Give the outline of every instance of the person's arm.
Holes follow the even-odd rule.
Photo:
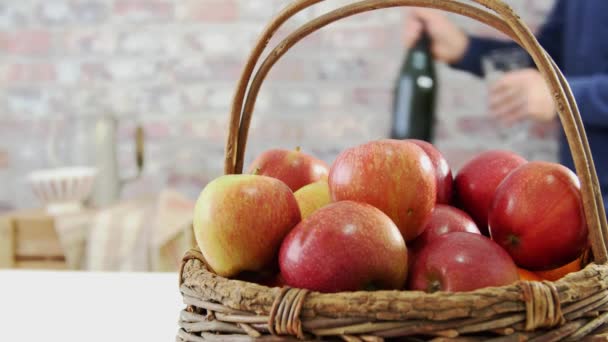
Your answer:
[[[469,42],[466,50],[461,60],[449,65],[456,69],[467,71],[476,75],[482,77],[483,73],[481,60],[483,56],[494,50],[499,49],[512,47],[514,48],[518,46],[516,43],[512,42],[498,40],[494,39],[475,37],[469,37]]]
[[[563,53],[562,49],[564,40],[563,35],[563,31],[566,14],[566,0],[558,0],[555,5],[546,22],[541,27],[537,35],[537,39],[540,44],[555,61],[558,66],[562,68],[562,62],[561,57]]]
[[[547,20],[542,26],[537,34],[537,38],[539,42],[559,66],[561,61],[561,52],[563,30],[563,26],[565,11],[565,0],[559,0],[554,7]],[[519,46],[515,43],[510,41],[501,41],[493,39],[476,37],[469,37],[469,44],[461,60],[456,63],[451,64],[452,67],[470,72],[483,77],[483,72],[481,64],[481,58],[493,50]]]
[[[584,125],[608,127],[608,74],[600,74],[600,75],[577,77],[566,77],[576,99]]]

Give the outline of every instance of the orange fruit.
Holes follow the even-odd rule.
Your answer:
[[[572,272],[575,272],[581,270],[582,255],[574,261],[561,267],[555,269],[543,271],[538,271],[534,273],[543,279],[551,281],[555,281],[559,279]]]
[[[520,280],[533,281],[541,281],[544,279],[532,272],[521,268],[518,268],[519,278]]]

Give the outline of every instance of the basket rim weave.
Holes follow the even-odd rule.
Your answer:
[[[416,6],[440,9],[470,17],[497,29],[510,37],[530,54],[553,94],[581,183],[581,190],[594,263],[553,283],[521,281],[511,285],[459,293],[440,292],[431,294],[413,291],[346,292],[326,294],[286,288],[272,288],[217,276],[206,267],[200,251],[190,251],[185,255],[180,274],[180,289],[188,306],[183,314],[178,341],[194,341],[214,339],[209,332],[238,334],[252,338],[260,337],[260,332],[273,335],[289,335],[304,338],[310,334],[318,336],[337,336],[347,341],[381,341],[384,337],[418,335],[457,337],[464,334],[483,332],[509,336],[515,332],[523,337],[551,341],[568,337],[575,340],[590,334],[608,322],[608,284],[607,248],[608,228],[598,179],[578,108],[564,75],[511,8],[499,0],[470,0],[480,6],[472,6],[457,0],[365,0],[348,4],[304,24],[281,41],[260,61],[270,39],[285,22],[299,12],[325,0],[296,0],[279,13],[264,29],[248,59],[237,85],[232,105],[224,167],[226,174],[241,173],[250,123],[256,99],[264,79],[272,67],[289,49],[306,36],[337,20],[360,13],[388,7]],[[314,326],[319,319],[333,327],[324,329]],[[188,340],[189,331],[197,332],[201,335]],[[196,310],[208,312],[205,318]],[[222,324],[208,325],[212,320]],[[463,327],[454,327],[455,321]]]
[[[399,336],[401,332],[426,333],[451,331],[454,335],[509,329],[506,334],[554,335],[557,331],[565,336],[584,337],[599,326],[608,322],[608,316],[593,317],[594,325],[583,319],[590,312],[608,309],[608,266],[591,263],[580,271],[571,273],[556,282],[521,281],[503,287],[490,287],[468,292],[438,292],[430,294],[418,291],[404,291],[392,290],[331,293],[308,292],[295,318],[272,317],[273,309],[283,303],[282,292],[296,289],[271,287],[243,281],[224,278],[209,271],[199,250],[190,250],[184,257],[180,274],[180,288],[189,312],[194,308],[205,309],[224,315],[229,322],[239,321],[264,323],[268,326],[276,326],[285,321],[305,329],[292,331],[290,335],[307,334],[322,336],[361,331],[386,337]],[[319,328],[314,324],[325,324],[331,328]]]

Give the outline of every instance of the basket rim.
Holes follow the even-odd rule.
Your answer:
[[[523,309],[524,300],[521,284],[526,283],[538,283],[553,284],[560,294],[560,301],[562,305],[573,303],[578,299],[577,295],[568,291],[570,285],[576,284],[580,287],[585,287],[586,282],[593,283],[590,287],[597,288],[601,291],[608,288],[608,264],[599,264],[591,262],[578,271],[570,273],[555,282],[547,281],[542,282],[521,280],[508,285],[482,288],[473,291],[461,292],[438,291],[434,293],[427,293],[422,291],[400,290],[350,291],[331,293],[324,293],[313,291],[309,292],[309,297],[321,302],[328,299],[338,297],[356,301],[358,297],[389,297],[393,300],[404,301],[415,299],[425,301],[429,300],[433,301],[450,300],[450,301],[468,299],[473,304],[479,297],[498,296],[502,293],[507,294],[503,299],[521,301],[522,306],[515,309]],[[223,287],[250,288],[257,292],[264,293],[271,296],[276,295],[280,287],[270,287],[256,283],[222,277],[212,272],[208,267],[198,249],[192,249],[185,254],[181,265],[179,282],[180,288],[200,289],[201,285],[206,286],[210,285],[193,279],[202,276],[208,280],[213,280],[213,287],[207,287],[206,295]],[[229,307],[236,310],[242,309],[242,307],[232,306],[228,303],[223,303]],[[259,313],[269,313],[263,310]],[[246,300],[241,297],[240,300]]]

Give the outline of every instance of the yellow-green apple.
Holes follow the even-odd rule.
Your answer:
[[[438,149],[430,143],[422,140],[410,139],[409,141],[422,148],[429,157],[435,169],[435,175],[437,183],[437,197],[436,202],[439,204],[449,204],[452,202],[453,182],[453,178],[451,169],[447,161]]]
[[[411,241],[421,233],[436,201],[436,188],[435,171],[427,154],[419,147],[411,142],[387,139],[371,142],[345,150],[338,156],[331,168],[329,176],[329,184],[330,192],[333,201],[351,200],[370,204],[387,214],[396,224],[406,241]]]
[[[467,162],[459,171],[454,181],[456,196],[456,202],[459,207],[471,215],[483,235],[489,236],[488,227],[488,214],[496,189],[500,183],[511,171],[527,162],[525,159],[512,152],[500,150],[491,150],[479,154]]]
[[[421,250],[410,273],[409,286],[410,290],[420,290],[428,292],[445,291],[453,292],[470,291],[484,287],[508,285],[519,280],[519,276],[517,267],[507,252],[493,241],[483,235],[466,232],[454,232],[439,236]]]
[[[306,185],[323,179],[327,179],[329,168],[325,162],[308,154],[301,152],[299,147],[293,150],[275,149],[266,151],[260,155],[254,160],[249,169],[249,173],[254,173],[259,175],[263,175],[279,179],[289,186],[294,192]]]
[[[274,178],[256,175],[226,175],[215,179],[204,188],[196,202],[193,223],[196,241],[209,267],[219,276],[232,277],[244,271],[257,272],[265,271],[272,268],[282,241],[287,234],[300,220],[300,213],[293,192],[282,182]]]
[[[294,193],[296,199],[301,212],[302,219],[306,218],[315,211],[328,204],[332,202],[331,201],[327,180],[321,180],[304,186]]]
[[[480,234],[479,230],[470,216],[463,211],[452,206],[437,204],[432,212],[423,232],[412,243],[408,245],[408,258],[410,269],[413,267],[413,262],[417,259],[417,255],[422,248],[430,243],[440,236],[446,234],[454,232],[466,232]]]
[[[379,289],[401,289],[405,282],[407,273],[407,250],[405,242],[398,229],[389,217],[371,205],[350,201],[343,201],[333,203],[318,210],[300,223],[287,235],[280,249],[279,262],[281,273],[287,285],[295,287],[324,292],[352,291],[372,288]]]
[[[560,164],[545,162],[531,162],[514,170],[498,187],[489,215],[491,237],[508,252],[519,266],[531,270],[544,270],[557,268],[575,260],[582,254],[587,245],[588,230],[585,219],[578,177],[571,171]]]

